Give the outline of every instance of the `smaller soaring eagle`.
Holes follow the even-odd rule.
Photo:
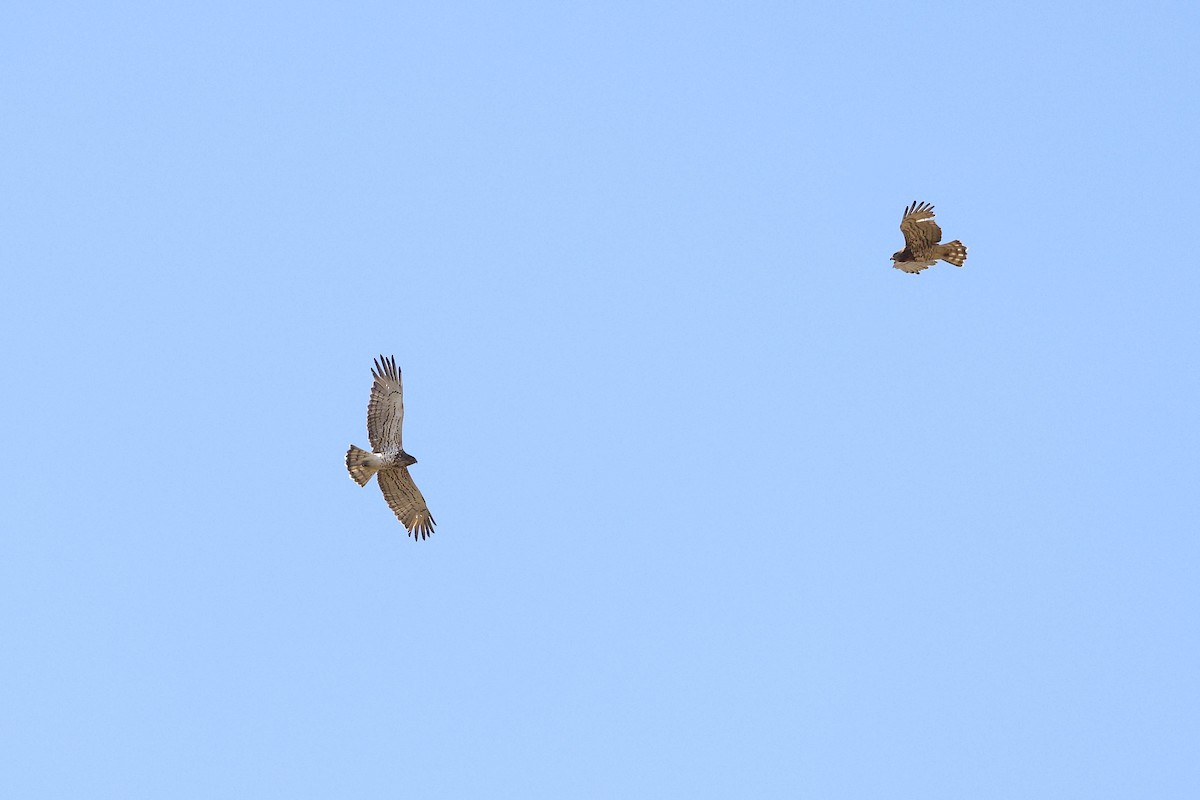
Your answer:
[[[893,267],[915,275],[940,259],[961,268],[967,257],[967,248],[958,239],[945,244],[939,244],[942,234],[940,227],[933,219],[935,215],[931,204],[914,202],[905,209],[899,228],[905,237],[906,247],[892,255]]]
[[[351,445],[346,455],[346,465],[352,480],[364,487],[373,475],[378,475],[377,481],[389,506],[415,540],[428,537],[433,531],[435,522],[422,495],[409,474],[408,467],[418,462],[402,448],[402,429],[404,412],[401,376],[393,358],[380,357],[375,360],[372,372],[374,380],[370,395],[367,424],[372,453]]]

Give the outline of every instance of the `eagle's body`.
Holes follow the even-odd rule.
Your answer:
[[[346,465],[352,479],[363,487],[375,474],[386,502],[411,535],[417,538],[426,538],[432,533],[435,523],[422,495],[406,469],[418,461],[402,447],[403,405],[403,391],[400,372],[396,367],[394,358],[379,356],[372,371],[374,380],[369,401],[367,427],[372,453],[351,445],[346,455]]]
[[[967,256],[967,247],[957,240],[941,245],[942,230],[933,219],[935,215],[931,204],[914,202],[906,208],[900,225],[906,244],[904,249],[893,254],[891,258],[894,267],[911,274],[916,274],[935,263],[940,259],[959,267],[963,266]]]
[[[370,475],[382,469],[390,469],[408,466],[417,463],[415,458],[403,451],[397,451],[381,453],[368,453],[364,451],[359,451],[363,453],[355,467],[351,468],[351,474],[354,478],[356,472],[360,475],[368,473],[365,480],[369,480]]]

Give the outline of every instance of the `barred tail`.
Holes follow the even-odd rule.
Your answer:
[[[376,471],[368,466],[371,453],[351,444],[346,456],[346,466],[352,479],[361,486],[365,486]]]
[[[967,248],[960,240],[955,240],[938,247],[937,257],[957,267],[962,267],[967,257]]]

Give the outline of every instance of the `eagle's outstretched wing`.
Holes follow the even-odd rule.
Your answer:
[[[933,219],[934,215],[933,206],[928,203],[919,203],[915,201],[906,208],[900,224],[900,229],[905,237],[906,245],[915,260],[920,261],[928,259],[931,251],[941,240],[942,231]]]
[[[411,535],[418,539],[427,538],[433,531],[435,522],[421,493],[413,481],[407,468],[384,469],[377,473],[377,479],[383,495],[389,506]]]
[[[375,452],[386,452],[402,449],[402,429],[404,412],[401,374],[395,363],[394,356],[386,358],[381,355],[376,361],[372,373],[374,380],[370,395],[367,423],[369,441]]]

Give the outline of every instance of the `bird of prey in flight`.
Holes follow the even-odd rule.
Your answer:
[[[401,374],[395,363],[394,357],[386,358],[380,355],[372,371],[374,381],[371,389],[367,417],[368,436],[372,449],[370,453],[352,444],[346,454],[346,465],[351,478],[364,487],[373,475],[377,475],[377,481],[388,505],[415,540],[426,538],[433,532],[435,522],[421,493],[410,476],[408,467],[418,462],[402,448],[402,429],[404,412]]]
[[[958,240],[939,245],[943,232],[933,219],[935,215],[931,204],[914,202],[904,212],[900,225],[906,244],[904,249],[893,254],[891,258],[894,267],[910,274],[917,274],[940,259],[962,268],[967,256],[967,247]]]

